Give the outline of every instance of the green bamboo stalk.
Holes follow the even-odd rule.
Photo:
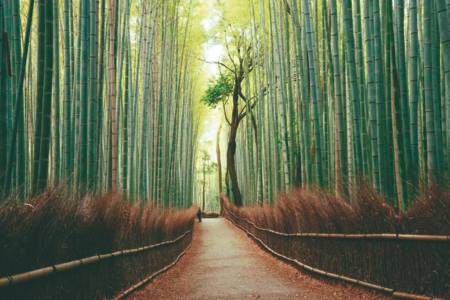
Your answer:
[[[408,61],[409,59],[408,69],[409,115],[409,128],[411,136],[410,144],[411,156],[411,166],[410,171],[412,183],[417,185],[418,174],[419,166],[418,168],[419,158],[418,149],[419,145],[418,132],[419,131],[418,124],[418,102],[419,98],[418,65],[419,48],[418,41],[417,16],[417,0],[410,0],[409,5],[408,22],[409,34]]]
[[[427,178],[429,183],[434,181],[436,173],[436,146],[435,129],[433,105],[433,83],[432,76],[433,78],[432,61],[432,3],[426,0],[423,4],[423,36],[424,50],[423,54],[424,72],[424,90],[426,130],[426,148],[427,146],[426,154]]]
[[[380,159],[378,149],[378,143],[377,126],[378,120],[376,100],[375,80],[374,75],[375,75],[374,64],[374,45],[372,17],[372,12],[370,2],[365,2],[364,15],[365,39],[366,46],[365,50],[366,64],[366,73],[368,94],[369,112],[369,123],[371,142],[371,151],[372,155],[371,159],[372,179],[376,187],[380,187],[380,174],[379,161]]]
[[[52,151],[51,166],[52,171],[51,174],[52,184],[54,185],[60,182],[61,176],[61,137],[61,128],[60,99],[61,86],[60,85],[60,58],[59,51],[55,51],[54,60],[53,92],[52,113],[52,134],[51,153]],[[59,49],[60,42],[59,29],[59,12],[58,3],[54,2],[53,11],[55,22],[53,22],[53,49]]]
[[[307,49],[308,56],[310,88],[312,107],[312,119],[314,135],[314,141],[313,150],[316,181],[319,185],[322,185],[323,179],[322,171],[321,142],[321,137],[319,121],[319,96],[317,92],[317,80],[315,47],[311,23],[311,17],[309,7],[309,0],[303,0],[302,5],[305,26],[306,42],[305,42]]]
[[[404,148],[405,174],[408,178],[407,179],[411,178],[411,173],[410,169],[412,152],[409,146],[411,143],[410,138],[408,97],[407,78],[407,74],[405,58],[406,57],[405,50],[404,18],[404,13],[405,9],[403,0],[401,0],[396,2],[395,9],[395,16],[394,20],[395,26],[394,34],[396,47],[396,53],[395,57],[397,61],[398,77],[398,83],[400,87],[401,107],[402,136],[403,140],[402,143]]]
[[[386,126],[386,107],[384,87],[383,65],[382,42],[381,31],[380,8],[378,2],[372,2],[373,40],[374,53],[373,57],[374,71],[374,80],[376,100],[376,111],[377,119],[376,124],[377,146],[376,150],[379,158],[377,167],[379,171],[379,188],[382,193],[386,193],[387,189],[386,185],[387,181],[387,160],[382,158],[386,158]]]
[[[335,173],[335,192],[340,195],[343,191],[342,189],[344,185],[343,179],[345,172],[345,158],[343,154],[343,150],[345,141],[343,118],[341,105],[342,101],[342,87],[340,71],[340,65],[338,45],[338,27],[337,18],[336,1],[332,0],[330,2],[331,30],[331,49],[333,60],[333,66],[334,74],[333,78],[334,82],[334,88],[335,124],[335,162],[336,166]]]
[[[109,22],[108,26],[109,32],[109,60],[108,64],[109,78],[109,87],[110,115],[110,119],[111,125],[110,129],[111,135],[111,180],[110,182],[112,191],[115,192],[117,188],[117,141],[116,139],[117,135],[116,112],[116,82],[115,45],[116,44],[115,33],[116,25],[115,27],[116,4],[114,0],[109,0]]]
[[[3,33],[5,32],[4,17],[5,4],[2,0],[0,3],[0,99],[6,99],[6,80],[8,75],[7,72],[7,63],[5,57],[5,53],[4,48],[6,35]],[[0,164],[6,167],[8,159],[7,149],[8,142],[7,119],[7,108],[6,101],[0,101]],[[7,181],[6,170],[0,169],[0,181],[2,187],[6,186],[3,183]],[[3,193],[6,193],[5,189]]]
[[[72,68],[73,70],[71,55],[72,49],[71,42],[71,29],[70,31],[71,17],[70,10],[72,6],[71,0],[65,0],[64,3],[64,91],[63,114],[63,129],[62,127],[64,141],[63,142],[63,176],[65,180],[69,180],[73,176],[72,171],[72,138],[72,97]]]
[[[445,28],[449,28],[448,17],[449,13],[449,7],[450,2],[447,3],[447,9],[445,6],[445,2],[442,0],[436,0],[436,8],[438,16],[439,28],[439,34],[442,51],[443,64],[444,72],[443,76],[444,78],[444,87],[445,91],[444,98],[446,110],[445,112],[446,116],[446,129],[445,127],[446,135],[446,151],[443,153],[446,154],[447,164],[447,170],[450,169],[450,105],[450,32]]]
[[[53,60],[53,24],[54,20],[53,15],[53,0],[39,1],[38,20],[38,30],[39,34],[38,51],[38,63],[43,67],[38,69],[38,74],[36,124],[34,147],[33,189],[33,193],[36,194],[46,187],[48,178],[51,134],[51,114],[52,92]]]
[[[436,149],[435,147],[436,164],[436,168],[435,181],[439,183],[441,178],[442,169],[443,163],[443,140],[442,124],[441,87],[441,80],[440,71],[441,67],[440,56],[439,30],[437,20],[437,14],[435,5],[433,5],[432,18],[432,71],[433,93],[433,105],[435,129]]]
[[[89,1],[89,7],[85,7],[89,15],[89,24],[85,24],[89,27],[89,47],[87,50],[89,54],[88,64],[89,70],[87,70],[89,79],[88,86],[87,116],[88,120],[87,129],[87,137],[86,135],[87,143],[87,177],[89,190],[95,190],[97,174],[98,154],[98,122],[97,118],[98,114],[97,109],[98,109],[97,74],[97,66],[98,62],[97,51],[98,40],[97,33],[97,5],[96,1]]]
[[[288,100],[284,84],[285,82],[283,64],[281,55],[284,50],[281,45],[281,39],[279,32],[282,28],[280,26],[281,22],[277,23],[277,16],[274,5],[271,5],[271,12],[270,16],[272,25],[273,42],[275,45],[274,50],[275,80],[277,98],[278,110],[281,113],[280,118],[281,129],[280,127],[281,137],[280,135],[281,142],[282,164],[281,171],[282,169],[284,183],[283,184],[282,190],[286,190],[286,188],[290,186],[289,155],[288,144],[288,134],[286,108],[284,103]],[[278,10],[281,10],[280,6]]]
[[[345,0],[343,3],[343,11],[344,19],[346,59],[348,71],[350,90],[350,97],[352,105],[352,131],[354,150],[354,163],[355,177],[362,175],[362,151],[361,140],[360,115],[360,93],[357,78],[357,71],[355,61],[355,52],[354,54],[355,45],[353,33],[352,8],[349,0]]]

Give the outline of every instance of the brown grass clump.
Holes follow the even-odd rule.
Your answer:
[[[416,198],[413,205],[405,212],[398,214],[375,189],[365,183],[352,190],[352,200],[345,199],[329,192],[318,189],[309,189],[298,188],[286,194],[281,194],[273,205],[243,207],[239,209],[231,205],[229,209],[250,219],[259,226],[287,233],[303,232],[314,233],[412,233],[450,235],[450,190],[434,185]]]
[[[0,277],[28,271],[63,262],[99,254],[107,253],[119,250],[139,247],[173,239],[192,228],[196,209],[182,211],[175,210],[163,211],[149,204],[125,202],[119,194],[109,194],[101,196],[87,196],[83,198],[72,197],[64,188],[49,189],[23,204],[12,200],[0,202]],[[175,244],[139,254],[116,258],[49,277],[2,290],[1,294],[9,299],[40,298],[88,299],[110,297],[126,287],[168,264],[188,245],[191,236],[189,235]]]
[[[367,184],[363,184],[352,190],[352,200],[344,199],[328,192],[316,189],[297,189],[287,194],[281,194],[273,206],[258,206],[237,208],[225,198],[221,201],[226,215],[262,240],[270,247],[281,254],[298,260],[315,268],[392,288],[396,290],[436,296],[450,297],[450,271],[448,267],[450,248],[449,241],[423,241],[372,239],[319,238],[315,237],[285,237],[255,228],[241,219],[247,218],[260,227],[286,233],[391,233],[445,235],[450,235],[450,188],[434,185],[417,197],[413,205],[405,212],[398,214],[394,210],[381,195]],[[233,218],[230,211],[240,219]]]
[[[432,187],[425,191],[422,195],[418,196],[411,208],[400,216],[401,220],[402,231],[411,233],[426,234],[435,234],[450,235],[450,189],[447,189],[433,185]]]

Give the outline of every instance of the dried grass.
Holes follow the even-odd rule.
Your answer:
[[[303,232],[326,233],[390,233],[435,234],[450,235],[450,191],[445,188],[439,188],[436,184],[416,198],[412,206],[405,212],[398,214],[394,210],[379,193],[368,185],[362,184],[352,192],[353,196],[351,201],[319,189],[310,190],[299,188],[287,194],[280,195],[272,207],[268,205],[244,207],[240,209],[232,208],[237,212],[248,218],[260,226],[287,233]]]

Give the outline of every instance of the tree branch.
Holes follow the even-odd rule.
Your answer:
[[[246,115],[249,110],[248,105],[249,104],[245,105],[243,109],[241,111],[238,118],[238,122],[242,120]],[[255,100],[250,106],[250,110],[252,110],[256,105],[257,101]]]
[[[229,48],[229,45],[227,40],[227,36],[225,36],[225,45],[227,50],[227,54],[230,60],[234,67],[235,71],[232,72],[234,73],[235,75],[237,71],[236,70],[236,65],[232,56],[231,57],[231,52]]]
[[[264,87],[259,95],[258,94],[249,99],[244,95],[243,95],[242,91],[239,91],[239,96],[243,99],[246,104],[243,108],[239,114],[239,118],[238,116],[239,121],[243,119],[246,115],[249,109],[248,109],[250,106],[250,110],[252,110],[256,105],[258,99],[257,97],[262,94],[263,97],[268,88]],[[254,99],[256,100],[254,101],[249,107],[249,102]]]
[[[210,64],[214,64],[222,66],[227,69],[233,73],[235,73],[235,72],[232,68],[228,66],[224,63],[219,61],[208,61],[201,58],[198,59],[206,63]]]
[[[225,101],[221,101],[223,105],[223,109],[226,122],[230,125],[228,126],[231,126],[231,123],[227,115],[225,104]]]

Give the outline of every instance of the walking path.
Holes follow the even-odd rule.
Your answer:
[[[276,299],[385,299],[381,296],[361,289],[340,284],[327,282],[313,278],[282,262],[271,256],[261,249],[241,231],[224,219],[205,219],[202,223],[196,224],[193,239],[192,246],[176,266],[156,279],[142,290],[133,295],[131,299]]]

